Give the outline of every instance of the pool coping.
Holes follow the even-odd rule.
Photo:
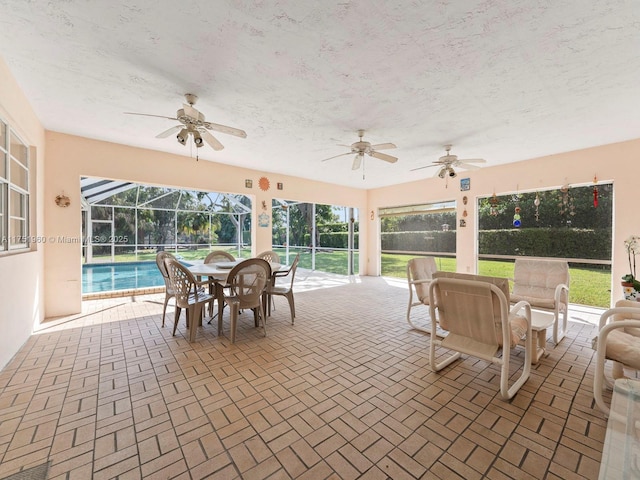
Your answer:
[[[131,289],[117,290],[99,292],[95,292],[82,294],[82,300],[92,300],[121,297],[152,294],[161,293],[165,292],[166,288],[165,286],[157,286],[155,287],[148,287]]]

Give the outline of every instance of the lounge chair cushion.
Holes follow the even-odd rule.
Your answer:
[[[615,307],[640,307],[640,303],[636,301],[626,300],[618,300],[615,305]],[[613,321],[618,321],[625,320],[629,319],[640,320],[640,312],[636,315],[623,315],[617,314],[612,317]],[[640,329],[631,327],[625,327],[622,331],[627,334],[635,336],[640,338]]]
[[[519,301],[526,301],[533,307],[543,308],[548,309],[553,309],[555,306],[555,300],[553,299],[543,298],[525,295],[520,295],[513,293],[511,295],[511,302],[516,303]]]
[[[429,305],[429,284],[432,277],[433,273],[437,271],[435,260],[431,257],[427,257],[423,258],[416,258],[408,264],[411,271],[411,277],[415,281],[414,285],[417,297],[422,304]]]
[[[555,308],[555,294],[556,286],[560,284],[568,284],[568,267],[566,262],[553,260],[525,259],[518,259],[516,263],[514,284],[511,296],[511,301],[515,303],[522,300],[527,301],[533,307],[551,309]]]
[[[527,321],[525,317],[519,315],[511,314],[509,316],[509,322],[511,329],[511,347],[515,347],[522,338],[524,338],[527,332]]]
[[[628,334],[621,329],[614,329],[608,334],[606,345],[606,358],[619,362],[636,370],[640,370],[640,355],[637,353],[640,352],[640,337]]]

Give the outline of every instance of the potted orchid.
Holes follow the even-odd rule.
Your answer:
[[[630,270],[630,273],[622,277],[622,283],[625,293],[625,298],[630,299],[639,299],[638,294],[640,291],[640,282],[636,278],[636,256],[640,251],[640,236],[632,235],[625,240],[624,244],[627,251]]]

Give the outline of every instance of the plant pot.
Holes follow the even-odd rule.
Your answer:
[[[640,291],[636,290],[633,283],[629,282],[621,282],[623,289],[624,299],[634,301],[640,301]]]

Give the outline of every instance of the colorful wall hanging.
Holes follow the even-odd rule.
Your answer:
[[[519,205],[520,194],[516,194],[512,196],[512,200],[516,203],[516,206],[514,210],[513,222],[513,226],[517,228],[521,227],[521,217],[520,215],[521,209]]]
[[[495,191],[489,201],[490,205],[490,212],[489,212],[491,216],[497,216],[498,214],[498,207],[499,201],[495,193]]]
[[[560,196],[559,211],[560,215],[566,215],[571,216],[575,215],[575,209],[572,197],[570,193],[570,187],[567,183],[561,187],[560,192]]]

